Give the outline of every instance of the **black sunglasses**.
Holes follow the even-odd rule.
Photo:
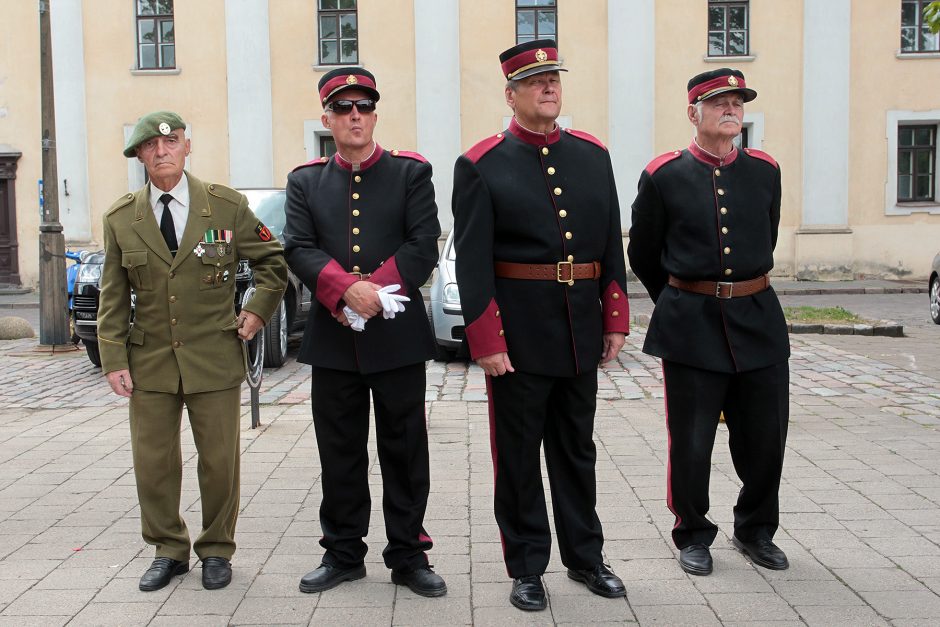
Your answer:
[[[327,106],[327,109],[338,114],[347,114],[351,112],[354,105],[360,113],[370,113],[376,110],[376,101],[372,99],[349,100],[345,99],[331,101]]]

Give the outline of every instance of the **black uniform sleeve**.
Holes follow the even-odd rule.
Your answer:
[[[662,267],[661,261],[663,252],[665,219],[662,199],[658,189],[651,176],[644,170],[640,177],[637,196],[632,206],[632,222],[629,234],[628,255],[631,268],[642,283],[655,303],[667,282],[668,276]]]

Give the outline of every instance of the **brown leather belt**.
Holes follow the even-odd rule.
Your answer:
[[[371,273],[354,272],[349,272],[350,275],[354,275],[355,276],[360,280],[366,280],[370,278],[371,277]]]
[[[761,292],[770,286],[769,276],[766,274],[750,280],[734,282],[696,281],[686,281],[670,275],[668,279],[668,284],[681,290],[705,295],[714,296],[721,299],[727,299],[748,296]]]
[[[496,261],[494,265],[495,275],[501,278],[556,281],[562,283],[569,283],[575,280],[591,279],[595,280],[600,278],[601,270],[601,265],[598,261],[587,263],[559,262],[555,264],[530,264]]]

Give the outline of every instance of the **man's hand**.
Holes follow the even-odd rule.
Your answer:
[[[352,284],[345,292],[343,296],[346,305],[366,320],[378,314],[383,310],[381,302],[378,295],[378,291],[382,286],[368,281],[360,280]]]
[[[130,398],[133,390],[133,383],[128,369],[109,372],[106,375],[107,380],[113,392],[117,395]]]
[[[264,321],[257,315],[249,311],[242,310],[239,315],[238,320],[238,332],[239,338],[246,341],[250,341],[258,331],[262,329],[264,325]]]
[[[606,363],[617,357],[625,342],[625,334],[620,332],[612,332],[603,334],[603,355],[602,353],[601,363]]]
[[[478,358],[476,362],[484,371],[487,375],[494,376],[499,376],[509,372],[515,372],[511,363],[507,352],[502,352]]]

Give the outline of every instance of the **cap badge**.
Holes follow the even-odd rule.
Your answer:
[[[347,76],[346,83],[349,85],[356,84],[358,83],[358,79],[355,75],[351,74]]]
[[[163,135],[169,135],[171,131],[170,125],[169,124],[165,122],[161,122],[158,127],[159,132]]]
[[[542,49],[538,49],[535,54],[535,58],[538,62],[542,62],[546,61],[548,57],[547,53],[543,50]]]
[[[737,87],[738,85],[738,79],[734,76],[733,75],[728,77],[728,84],[733,87]]]

